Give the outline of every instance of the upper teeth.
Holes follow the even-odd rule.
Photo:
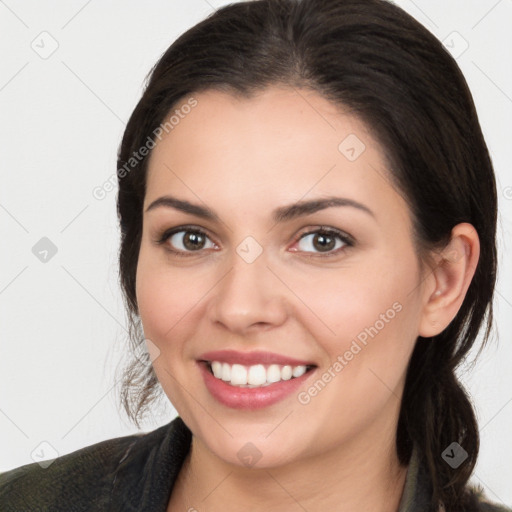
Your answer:
[[[305,373],[307,368],[305,365],[297,366],[271,364],[266,368],[263,364],[258,364],[246,367],[240,364],[235,364],[231,365],[225,362],[213,361],[210,364],[214,376],[235,386],[244,386],[248,387],[259,386],[265,386],[283,380],[288,380],[294,377],[299,377]]]

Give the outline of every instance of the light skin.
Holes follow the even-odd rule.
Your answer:
[[[391,182],[382,150],[360,121],[313,92],[274,86],[247,100],[213,90],[196,94],[197,106],[156,145],[150,157],[136,285],[137,300],[146,338],[161,351],[152,364],[164,391],[193,434],[192,446],[169,502],[169,510],[227,511],[252,510],[284,510],[397,511],[408,469],[398,463],[395,446],[395,435],[407,364],[418,336],[431,337],[441,332],[457,314],[473,276],[479,256],[478,236],[470,224],[455,225],[447,250],[433,252],[430,265],[421,264],[413,242],[409,207]],[[207,390],[195,360],[205,351],[223,349],[243,351],[263,350],[315,362],[317,367],[299,390],[305,392],[344,354],[357,336],[398,303],[402,308],[378,332],[308,404],[301,404],[295,392],[277,404],[257,410],[234,410],[216,401]],[[274,211],[299,202],[336,197],[353,200],[371,211],[349,205],[335,206],[277,221]],[[168,206],[147,207],[165,195],[211,210],[216,216],[209,219]],[[204,244],[194,250],[186,227],[160,245],[156,241],[164,231],[188,225],[205,232]],[[264,251],[250,264],[235,249],[250,235]],[[353,133],[366,147],[353,162],[339,148],[340,143]],[[255,465],[247,468],[236,454],[250,441],[262,455]],[[352,247],[332,232],[327,249],[317,231],[322,227],[351,235]],[[165,249],[173,249],[185,255],[180,257]]]

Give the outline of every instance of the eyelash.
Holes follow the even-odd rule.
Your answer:
[[[342,241],[345,245],[337,250],[324,253],[320,252],[304,252],[305,256],[314,258],[319,257],[326,258],[334,256],[355,245],[355,240],[349,235],[339,230],[333,228],[321,226],[301,234],[294,243],[295,244],[299,242],[305,237],[312,234],[320,234],[335,237]],[[202,229],[194,226],[186,225],[166,230],[157,237],[156,244],[163,245],[175,234],[182,232],[191,232],[205,237],[211,240],[210,236]],[[178,257],[189,257],[202,251],[186,251],[176,250],[169,247],[164,247],[167,251]]]

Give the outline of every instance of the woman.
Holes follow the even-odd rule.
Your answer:
[[[0,494],[4,510],[316,510],[449,511],[504,510],[467,484],[478,456],[478,430],[472,405],[454,373],[482,329],[484,340],[489,336],[496,271],[496,190],[493,170],[470,93],[457,65],[434,36],[396,6],[381,0],[263,0],[226,6],[181,36],[160,59],[126,128],[118,156],[118,210],[121,228],[120,273],[136,353],[145,339],[146,359],[136,358],[126,371],[122,401],[136,423],[161,387],[179,413],[179,418],[152,432],[105,441],[57,459],[46,470],[34,464],[1,475]]]

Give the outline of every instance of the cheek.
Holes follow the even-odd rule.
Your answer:
[[[413,254],[406,258],[397,254],[390,253],[388,259],[380,255],[377,261],[368,260],[365,264],[355,265],[351,268],[335,269],[331,272],[319,272],[313,281],[305,277],[296,281],[294,289],[304,304],[302,317],[318,344],[322,345],[331,362],[342,356],[348,351],[347,358],[356,359],[362,364],[371,363],[383,368],[387,365],[393,368],[404,365],[416,338],[420,303],[417,294],[413,293],[418,282],[418,271]]]
[[[208,290],[202,280],[195,279],[192,284],[189,274],[176,268],[172,269],[152,254],[141,249],[137,271],[136,288],[137,300],[145,337],[153,342],[159,350],[158,356],[153,362],[153,369],[162,388],[175,408],[182,416],[187,417],[190,406],[188,394],[183,391],[183,386],[177,383],[188,381],[190,373],[190,347],[186,342],[193,334],[197,327],[198,321],[197,315],[200,314],[201,302]],[[189,361],[186,365],[183,361]]]
[[[412,264],[399,266],[381,264],[358,269],[345,269],[331,276],[317,277],[314,288],[305,285],[295,289],[307,307],[302,310],[302,322],[326,355],[324,365],[317,378],[327,384],[312,383],[311,387],[304,389],[299,401],[306,405],[305,413],[325,416],[325,438],[336,439],[342,431],[349,436],[365,425],[372,423],[389,404],[398,407],[406,369],[417,336],[418,308],[419,301],[412,291],[417,281],[416,267]],[[316,316],[311,315],[310,311],[315,312]]]
[[[199,304],[202,296],[207,292],[203,288],[201,279],[195,280],[193,287],[186,271],[180,271],[164,264],[152,255],[147,254],[142,248],[137,269],[136,291],[140,317],[144,328],[145,336],[155,342],[159,347],[161,351],[168,351],[177,348],[175,343],[171,344],[166,341],[180,339],[176,335],[187,323],[189,315],[193,315],[194,306]]]

